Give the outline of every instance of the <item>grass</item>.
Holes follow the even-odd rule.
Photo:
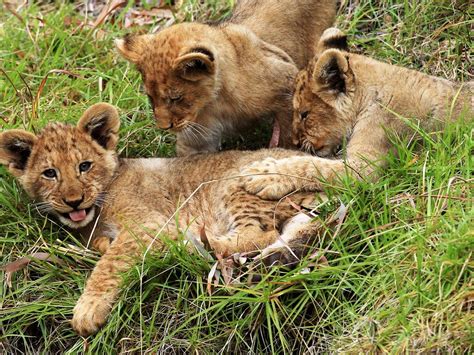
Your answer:
[[[327,213],[332,213],[342,201],[349,210],[340,230],[329,229],[321,249],[327,262],[315,266],[313,260],[305,260],[294,270],[274,269],[259,282],[225,285],[222,279],[209,295],[207,275],[215,263],[197,255],[190,255],[178,244],[172,244],[166,255],[151,255],[145,260],[143,276],[137,268],[124,275],[126,286],[106,326],[95,336],[83,340],[74,333],[69,324],[73,307],[98,256],[85,248],[57,224],[46,219],[29,206],[27,196],[4,169],[0,169],[0,265],[37,252],[50,252],[62,263],[35,261],[0,285],[0,353],[83,353],[151,352],[222,353],[414,352],[469,353],[473,351],[474,328],[473,303],[474,199],[474,145],[472,117],[464,117],[464,121],[412,143],[393,137],[399,156],[392,156],[383,178],[378,183],[348,182],[341,188],[327,190],[336,203],[327,207]],[[2,130],[17,127],[38,130],[51,120],[74,122],[86,107],[103,100],[121,108],[122,117],[120,151],[123,156],[169,156],[174,154],[174,138],[154,129],[145,95],[140,94],[139,74],[113,52],[111,40],[127,32],[122,26],[125,10],[96,30],[78,29],[74,22],[80,19],[74,4],[57,5],[29,5],[18,12],[21,20],[7,11],[0,12],[0,97],[0,124]],[[350,34],[352,48],[384,60],[455,80],[472,80],[474,13],[468,1],[355,1],[343,1],[338,24]],[[186,0],[176,16],[177,20],[197,20],[218,19],[227,15],[230,2]]]

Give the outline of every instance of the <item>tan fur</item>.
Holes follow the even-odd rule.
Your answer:
[[[336,0],[241,0],[238,4],[231,19],[217,26],[197,23],[184,23],[167,28],[156,34],[130,37],[116,41],[118,51],[127,59],[136,64],[143,77],[145,89],[151,100],[156,121],[159,128],[172,130],[177,133],[177,154],[183,156],[201,152],[213,152],[218,150],[222,135],[236,132],[265,117],[275,116],[281,127],[283,146],[290,146],[291,118],[291,96],[294,78],[299,68],[304,67],[314,54],[315,46],[322,32],[333,23],[336,11]]]
[[[163,246],[162,240],[164,236],[174,239],[184,236],[194,242],[199,241],[203,227],[211,247],[218,253],[227,255],[238,252],[264,251],[264,257],[278,249],[287,254],[286,245],[294,240],[294,247],[316,235],[317,226],[299,218],[301,228],[288,228],[283,231],[283,243],[277,243],[285,222],[298,213],[287,200],[276,203],[246,193],[238,176],[239,170],[245,165],[268,156],[281,159],[298,153],[278,149],[253,152],[228,151],[218,154],[169,159],[119,159],[115,151],[119,121],[117,111],[109,104],[96,104],[84,113],[76,127],[57,123],[48,125],[38,136],[17,129],[0,133],[0,159],[19,180],[30,196],[39,203],[38,208],[49,212],[78,233],[86,241],[91,239],[91,245],[104,253],[88,280],[83,294],[74,309],[73,327],[81,336],[93,333],[104,323],[118,293],[121,279],[119,273],[130,268],[150,243],[159,251]],[[292,195],[292,202],[299,204],[312,204],[315,196],[312,192]],[[83,211],[88,214],[83,221],[73,221],[71,215]],[[83,162],[90,162],[90,168],[81,172]],[[52,168],[57,173],[55,178],[48,177]]]
[[[313,189],[321,186],[321,181],[334,183],[340,175],[347,173],[361,179],[376,179],[375,170],[385,164],[385,158],[391,146],[386,132],[395,132],[402,137],[415,133],[405,121],[405,118],[429,132],[441,127],[445,122],[455,120],[463,111],[465,119],[472,119],[474,114],[473,103],[474,82],[459,84],[411,70],[380,62],[364,56],[349,53],[343,49],[344,35],[338,30],[333,28],[327,30],[322,36],[319,48],[326,51],[316,57],[312,63],[298,75],[294,100],[293,134],[294,144],[299,144],[304,150],[314,153],[320,157],[297,157],[280,160],[270,159],[254,164],[243,172],[256,175],[248,178],[246,189],[265,198],[278,198],[293,190],[305,187]],[[332,156],[347,142],[346,159],[331,160],[322,158]],[[287,175],[286,181],[274,175],[257,175],[263,171]],[[308,185],[307,180],[293,178],[297,176],[314,179],[314,183]]]

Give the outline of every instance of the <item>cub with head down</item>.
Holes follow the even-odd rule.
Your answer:
[[[350,174],[357,178],[377,178],[376,171],[383,166],[391,145],[386,132],[394,132],[403,137],[415,133],[406,120],[414,120],[414,124],[428,132],[442,127],[445,122],[456,120],[462,112],[466,120],[472,120],[474,113],[474,82],[456,83],[440,78],[381,62],[362,55],[348,53],[346,36],[338,29],[332,28],[325,31],[318,46],[320,51],[307,68],[298,74],[294,99],[293,136],[294,144],[319,157],[297,157],[280,160],[268,159],[262,162],[257,162],[243,172],[250,175],[246,187],[248,191],[266,198],[278,198],[296,189],[321,187],[321,181],[334,183],[341,174]],[[324,159],[337,153],[346,144],[345,159]],[[308,185],[308,177],[314,181]],[[271,175],[262,175],[263,170]],[[305,176],[304,180],[296,177]]]
[[[217,253],[227,255],[238,252],[259,252],[264,261],[295,262],[294,255],[303,252],[309,240],[317,235],[317,224],[311,223],[311,218],[299,213],[290,202],[275,203],[244,192],[238,172],[245,165],[268,156],[279,158],[292,156],[296,152],[281,150],[265,150],[253,152],[230,151],[214,154],[182,158],[130,159],[118,159],[115,149],[118,138],[119,120],[116,108],[103,103],[92,106],[86,111],[76,126],[57,123],[49,124],[38,136],[22,130],[9,130],[0,134],[0,160],[19,181],[41,210],[49,213],[102,251],[103,255],[90,275],[82,295],[75,306],[72,325],[81,336],[93,333],[105,322],[120,289],[120,273],[132,267],[147,246],[152,246],[159,251],[163,246],[163,237],[174,239],[185,237],[192,244],[201,243],[199,236],[204,227],[210,247]],[[293,195],[292,202],[299,204],[313,203],[315,196],[313,192]]]
[[[291,96],[294,79],[299,69],[304,67],[315,53],[315,45],[324,30],[334,22],[336,11],[336,0],[242,0],[237,3],[235,11],[229,20],[216,26],[199,23],[188,23],[178,24],[154,34],[127,37],[116,41],[117,49],[123,57],[135,64],[142,75],[145,90],[151,101],[158,128],[170,130],[177,133],[177,153],[182,156],[203,152],[213,152],[218,151],[222,135],[235,133],[265,117],[272,116],[276,118],[277,127],[281,132],[282,146],[289,146],[291,142]]]

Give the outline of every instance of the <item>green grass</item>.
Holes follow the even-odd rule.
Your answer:
[[[35,262],[13,275],[10,286],[5,282],[0,283],[0,353],[51,353],[184,352],[188,353],[243,352],[259,353],[332,352],[417,352],[430,351],[462,353],[472,353],[474,334],[472,304],[474,293],[472,281],[474,241],[474,145],[472,117],[464,117],[466,122],[455,124],[413,143],[393,138],[399,152],[378,183],[348,182],[342,188],[327,190],[336,203],[326,208],[331,214],[342,201],[348,208],[347,216],[340,230],[330,229],[320,246],[327,262],[315,267],[308,259],[292,271],[274,269],[259,282],[225,286],[222,279],[210,296],[207,290],[207,276],[214,262],[197,255],[189,255],[180,245],[172,244],[166,255],[150,255],[145,261],[143,275],[138,267],[125,275],[126,286],[106,326],[96,335],[84,340],[74,333],[69,324],[73,307],[99,255],[85,248],[57,224],[44,218],[31,207],[25,194],[4,168],[0,169],[0,265],[39,251],[54,254],[63,263]],[[124,11],[96,31],[69,25],[65,18],[80,19],[73,5],[30,5],[19,12],[23,22],[6,11],[0,11],[0,125],[2,130],[17,127],[38,130],[51,120],[74,122],[87,107],[101,100],[120,107],[122,120],[120,150],[123,156],[168,156],[174,154],[174,138],[155,130],[145,96],[140,94],[140,77],[134,69],[113,52],[112,39],[127,32],[122,26]],[[380,59],[451,79],[472,80],[474,15],[468,1],[363,1],[344,1],[338,23],[350,34],[352,48]],[[202,2],[187,0],[177,15],[177,21],[217,19],[228,14],[228,3],[221,1]],[[68,71],[64,74],[51,72],[59,69]],[[43,88],[40,84],[50,72]]]

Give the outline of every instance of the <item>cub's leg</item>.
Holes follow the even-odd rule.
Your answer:
[[[308,250],[314,243],[320,235],[322,230],[320,223],[315,222],[314,223],[310,217],[303,213],[299,213],[288,221],[283,228],[282,234],[280,236],[277,241],[265,248],[256,259],[260,259],[267,265],[281,264],[284,265],[292,265],[298,263],[302,257],[306,254]]]
[[[278,235],[278,228],[280,220],[273,218],[277,209],[274,202],[262,200],[257,196],[249,194],[243,189],[240,182],[236,181],[229,181],[228,186],[223,186],[220,190],[225,192],[216,196],[215,206],[217,207],[217,215],[226,217],[216,217],[216,222],[225,221],[220,229],[213,231],[209,241],[213,250],[221,254],[231,254],[241,252],[248,252],[261,250],[275,241]]]
[[[261,227],[255,226],[242,226],[220,237],[217,237],[215,242],[210,244],[217,254],[231,255],[229,254],[260,251],[277,240],[279,233],[277,230],[272,230],[264,231]]]
[[[343,160],[339,159],[335,160],[311,156],[297,156],[281,159],[268,158],[251,164],[241,170],[242,175],[247,175],[244,179],[245,189],[250,193],[255,194],[262,198],[269,199],[278,199],[296,190],[313,191],[320,191],[326,183],[336,184],[341,176],[347,175],[357,179],[366,179],[373,180],[377,178],[376,170],[386,164],[385,159],[391,147],[384,130],[380,123],[374,122],[375,118],[381,120],[382,115],[371,112],[370,118],[355,126],[353,135],[347,147],[347,158]]]
[[[92,241],[91,246],[101,254],[105,254],[111,243],[111,239],[109,237],[103,236],[98,236],[100,237],[95,237]]]
[[[126,231],[122,231],[110,245],[95,267],[86,284],[84,291],[73,310],[72,326],[76,332],[82,336],[86,336],[97,332],[104,323],[113,306],[120,289],[122,279],[121,274],[131,268],[138,260],[143,250],[153,239],[144,232],[139,232],[132,234]],[[154,224],[143,226],[149,230],[157,230],[158,226]],[[154,240],[154,247],[157,248],[160,246],[159,240]]]
[[[337,176],[344,174],[345,171],[351,172],[351,167],[346,165],[342,160],[331,160],[317,157],[307,156],[297,156],[281,159],[267,158],[261,161],[255,162],[245,167],[240,171],[243,176],[245,189],[250,193],[265,199],[279,199],[297,190],[310,191],[320,191],[324,185],[324,181],[330,182],[334,182]]]
[[[309,206],[314,205],[315,197],[313,193],[307,193],[294,195],[292,202],[287,200],[276,203],[273,201],[263,200],[257,196],[246,193],[241,186],[235,189],[229,189],[227,194],[222,198],[227,214],[231,220],[227,232],[220,236],[214,236],[210,246],[218,253],[229,254],[243,252],[261,251],[276,242],[279,238],[281,227],[284,223],[298,213],[294,206],[299,205]]]

